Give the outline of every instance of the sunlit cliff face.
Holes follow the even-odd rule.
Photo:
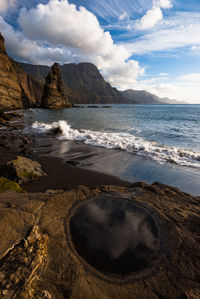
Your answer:
[[[79,255],[90,265],[97,270],[108,275],[115,275],[124,276],[140,272],[151,266],[154,260],[158,257],[160,248],[160,243],[158,235],[158,231],[153,218],[146,210],[130,201],[111,196],[106,196],[102,198],[98,198],[81,203],[77,206],[70,220],[70,224],[71,238],[75,248]]]

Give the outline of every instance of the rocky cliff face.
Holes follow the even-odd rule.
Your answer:
[[[62,77],[58,63],[54,63],[46,78],[45,83],[43,90],[42,100],[41,103],[41,107],[48,108],[68,108],[72,106],[69,102],[70,98],[70,94],[68,93],[67,95],[67,92],[63,84]]]
[[[67,64],[60,66],[62,77],[66,87],[70,90],[73,95],[74,96],[70,98],[72,103],[130,103],[130,101],[123,96],[118,90],[114,88],[108,83],[104,79],[95,65],[90,63],[81,63],[79,64]],[[47,74],[49,70],[49,68],[45,66],[37,66],[22,63],[21,66],[30,74],[36,79],[38,79],[42,82]]]
[[[127,102],[127,101],[116,88],[112,88],[110,84],[106,82],[95,65],[90,63],[81,63],[77,65],[75,64],[67,64],[63,65],[61,69],[63,75],[63,79],[65,83],[72,91],[77,92],[79,96],[77,99],[77,103],[123,103]]]
[[[27,107],[36,107],[40,105],[40,101],[42,92],[42,85],[34,80],[31,76],[26,73],[18,64],[8,57],[5,47],[4,39],[0,32],[0,110],[13,109]]]

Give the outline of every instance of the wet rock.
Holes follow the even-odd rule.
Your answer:
[[[158,183],[150,186],[143,183],[138,183],[129,188],[110,186],[102,186],[91,189],[83,186],[63,193],[25,194],[0,194],[0,278],[1,290],[6,298],[59,298],[84,299],[121,298],[125,299],[152,298],[199,298],[200,280],[200,241],[199,218],[200,213],[199,198],[191,196],[177,189]],[[81,230],[82,226],[73,228],[71,221],[75,214],[77,226],[82,216],[76,214],[80,207],[83,207],[91,218],[87,218],[87,232],[91,232],[86,242],[82,239]],[[144,255],[146,262],[141,269],[130,269],[127,274],[129,263],[129,253],[124,250],[127,245],[132,249],[136,245],[135,249],[139,259]],[[98,250],[95,254],[99,255],[99,260],[94,259],[95,264],[99,262],[99,268],[95,265],[88,254],[87,247],[93,252],[97,245],[104,246],[103,242],[113,255],[110,261],[110,265],[105,265],[105,257]],[[115,262],[116,253],[123,258],[123,273],[117,272],[107,271]],[[128,238],[129,232],[125,229],[128,222],[137,233],[137,244],[131,244],[133,240]],[[132,212],[120,209],[129,204],[134,208],[139,206],[138,212],[146,222],[138,220],[138,214],[134,216]],[[104,222],[107,235],[105,242],[96,239],[102,222]],[[113,208],[103,209],[107,204],[108,198],[112,198]],[[120,227],[124,233],[121,238],[117,238]],[[120,199],[120,204],[115,205],[115,199]],[[149,251],[151,246],[157,250],[154,252]],[[74,228],[79,237],[73,235]],[[144,241],[145,245],[140,244],[140,240]],[[28,241],[30,235],[34,236]],[[91,203],[87,208],[86,203]],[[153,236],[158,240],[153,240]]]
[[[20,183],[26,183],[30,181],[34,181],[37,180],[46,175],[46,173],[42,170],[41,166],[38,162],[24,157],[18,156],[17,157],[17,158],[11,161],[6,164],[5,171],[8,177]]]
[[[80,162],[79,162],[75,160],[68,160],[64,163],[70,164],[68,165],[75,167],[79,167],[80,166]]]
[[[9,179],[2,177],[0,177],[0,193],[6,192],[8,191],[12,191],[20,193],[24,193],[25,191],[15,182],[9,180]]]

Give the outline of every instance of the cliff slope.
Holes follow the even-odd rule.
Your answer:
[[[0,32],[0,110],[14,109],[18,108],[29,107],[36,107],[40,105],[40,101],[42,93],[42,85],[36,81],[22,69],[20,65],[8,57],[5,47],[4,39]]]

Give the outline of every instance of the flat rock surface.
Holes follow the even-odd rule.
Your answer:
[[[150,185],[142,183],[136,183],[130,188],[111,186],[103,186],[90,189],[82,186],[70,191],[57,193],[37,193],[31,194],[5,193],[0,195],[0,233],[1,237],[0,248],[0,298],[71,298],[98,299],[121,298],[125,299],[142,298],[200,298],[200,215],[199,198],[193,197],[174,188],[157,183]],[[118,197],[127,202],[133,203],[148,212],[154,220],[159,233],[160,245],[160,251],[156,261],[151,264],[147,272],[138,276],[134,271],[125,276],[114,276],[96,269],[80,256],[73,243],[70,228],[70,221],[75,207],[93,198],[100,200],[106,196]]]

